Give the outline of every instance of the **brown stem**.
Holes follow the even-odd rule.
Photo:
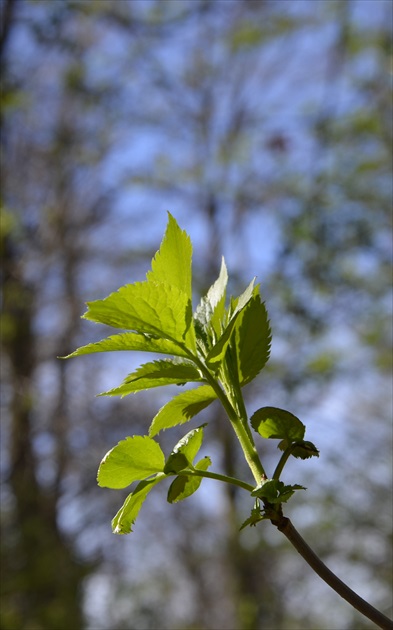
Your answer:
[[[286,517],[282,517],[277,521],[272,520],[272,522],[287,538],[315,572],[334,590],[352,606],[378,626],[384,630],[393,630],[393,622],[358,595],[336,576],[319,558],[312,550],[297,531],[290,520]]]

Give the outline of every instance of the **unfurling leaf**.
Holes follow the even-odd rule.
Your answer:
[[[165,464],[165,457],[158,443],[146,436],[133,436],[121,441],[106,454],[99,467],[97,479],[99,486],[117,489],[126,487],[134,481],[144,479],[158,472],[162,472]]]
[[[239,529],[240,532],[243,529],[248,526],[256,526],[256,524],[262,520],[266,519],[261,509],[257,504],[254,508],[252,508],[250,517],[243,522]]]
[[[306,459],[310,458],[314,456],[319,457],[319,451],[313,443],[308,441],[300,441],[295,443],[292,447],[291,453],[295,458]]]
[[[223,359],[234,332],[236,323],[239,316],[242,311],[246,306],[253,296],[255,279],[254,278],[240,297],[233,299],[227,315],[228,322],[223,322],[223,332],[218,340],[208,353],[206,357],[206,363],[212,368],[219,365]]]
[[[293,485],[285,485],[283,482],[276,479],[269,479],[262,482],[251,494],[252,496],[264,499],[269,503],[273,504],[287,502],[296,490],[303,489],[305,490],[306,488],[297,484]]]
[[[201,300],[194,315],[196,322],[204,332],[206,338],[210,338],[210,342],[215,342],[221,335],[224,317],[225,307],[226,290],[228,279],[228,275],[224,258],[222,258],[221,270],[218,278],[215,282],[209,289],[206,295]]]

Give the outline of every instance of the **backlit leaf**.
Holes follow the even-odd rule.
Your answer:
[[[175,286],[162,283],[140,282],[138,283],[125,285],[104,299],[87,303],[88,310],[83,317],[88,320],[127,330],[131,330],[141,333],[146,333],[188,345],[191,350],[195,349],[195,335],[192,320],[192,309],[191,302],[187,295]]]
[[[254,279],[241,296],[232,301],[232,305],[229,322],[217,342],[209,352],[206,358],[206,362],[210,367],[214,367],[214,364],[219,364],[225,355],[229,343],[234,330],[236,322],[242,310],[252,298],[254,287]]]
[[[135,392],[157,387],[174,384],[182,384],[186,382],[197,382],[203,380],[197,368],[189,361],[178,359],[167,359],[150,362],[142,365],[137,370],[126,377],[120,386],[102,393],[101,396],[114,396],[118,395],[125,396]]]
[[[211,387],[207,385],[203,385],[198,388],[190,390],[176,396],[161,408],[153,420],[149,430],[149,434],[151,437],[163,430],[187,422],[198,413],[212,403],[216,399],[216,395]]]
[[[159,250],[154,257],[152,261],[152,270],[147,273],[147,281],[157,283],[165,283],[178,289],[185,294],[190,302],[192,298],[191,287],[191,278],[192,244],[190,238],[186,232],[181,230],[173,216],[168,212],[168,222],[165,234]]]
[[[297,443],[291,450],[291,453],[295,458],[306,459],[310,458],[314,456],[319,457],[319,451],[313,443],[308,441],[302,441]]]
[[[287,411],[273,407],[263,407],[256,411],[251,418],[251,425],[262,437],[267,438],[285,440],[288,446],[291,442],[304,439],[305,427],[301,421],[294,415]]]
[[[132,526],[135,522],[141,507],[149,492],[161,481],[167,476],[158,474],[157,476],[151,479],[141,481],[136,487],[134,491],[130,494],[129,494],[121,508],[112,520],[112,531],[116,534],[127,534],[132,532]]]
[[[183,475],[175,478],[168,491],[167,499],[169,503],[175,503],[183,500],[190,496],[198,490],[203,478],[193,475]],[[195,469],[204,471],[208,469],[211,464],[211,459],[208,457],[204,457],[195,465]]]
[[[207,423],[205,423],[199,427],[188,432],[174,447],[165,464],[164,471],[167,474],[173,472],[178,472],[188,466],[192,466],[195,458],[202,444],[203,438],[203,430]]]
[[[254,293],[254,289],[255,277],[249,284],[245,290],[241,295],[236,298],[231,298],[231,302],[230,306],[229,313],[230,318],[234,317],[238,312],[240,312],[249,301]]]
[[[162,338],[158,338],[145,334],[130,332],[113,335],[98,342],[88,344],[79,348],[65,358],[69,358],[77,356],[101,352],[122,351],[141,351],[159,353],[185,357],[188,356],[185,350],[179,345],[169,340]]]
[[[146,436],[128,437],[121,441],[106,454],[99,467],[97,479],[99,486],[113,488],[117,489],[126,487],[136,480],[144,479],[157,472],[162,472],[165,464],[165,457],[158,443]]]
[[[271,332],[267,313],[266,309],[259,296],[258,288],[256,288],[254,295],[247,304],[240,314],[236,322],[234,335],[235,345],[238,361],[239,381],[242,386],[252,381],[262,369],[265,365],[269,357],[271,340]]]
[[[221,328],[224,315],[225,307],[226,290],[228,279],[228,275],[224,258],[222,258],[220,273],[218,278],[209,289],[206,295],[201,300],[196,310],[194,317],[206,331],[212,329],[213,334],[216,339],[221,335]]]

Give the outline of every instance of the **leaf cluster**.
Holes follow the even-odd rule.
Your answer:
[[[99,395],[123,397],[139,391],[167,385],[196,383],[197,387],[176,395],[160,409],[151,422],[148,436],[127,437],[106,454],[99,467],[98,482],[100,486],[118,489],[125,488],[135,481],[139,482],[111,523],[115,533],[129,533],[143,502],[154,486],[169,476],[175,476],[168,491],[168,502],[173,503],[185,499],[197,490],[204,475],[230,482],[230,478],[214,473],[206,473],[212,461],[206,456],[193,464],[202,443],[204,425],[192,430],[176,444],[167,459],[154,437],[161,431],[187,422],[217,399],[221,401],[238,436],[248,462],[254,462],[253,476],[260,479],[254,470],[264,472],[255,449],[243,401],[241,389],[258,375],[268,361],[271,342],[271,331],[267,312],[254,279],[240,296],[227,298],[228,272],[223,258],[217,279],[200,301],[194,313],[192,307],[192,245],[189,236],[181,230],[173,216],[168,213],[168,224],[160,247],[153,259],[145,281],[123,286],[106,298],[87,303],[88,308],[83,318],[122,330],[118,333],[80,348],[65,358],[100,352],[123,351],[139,351],[166,355],[168,357],[147,362],[125,377],[121,384]],[[291,454],[303,459],[319,453],[313,445],[304,441],[304,425],[289,412],[267,407],[255,411],[250,424],[263,438],[280,438],[279,448],[284,451],[281,462]],[[252,495],[270,505],[285,503],[299,486],[286,486],[278,479],[282,466],[270,480],[265,480],[255,488]],[[249,487],[243,482],[231,479],[243,487]],[[249,523],[254,524],[256,512]]]

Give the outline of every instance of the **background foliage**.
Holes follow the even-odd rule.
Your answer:
[[[130,540],[112,535],[107,521],[118,507],[117,493],[96,488],[96,465],[111,444],[129,434],[143,433],[166,398],[161,392],[118,400],[95,399],[93,394],[110,388],[141,362],[136,358],[85,357],[74,363],[55,359],[104,336],[81,320],[85,300],[100,299],[124,283],[141,279],[162,235],[169,209],[194,240],[194,274],[201,293],[215,280],[224,253],[235,293],[256,274],[274,326],[272,356],[263,377],[247,387],[249,408],[266,405],[288,408],[308,424],[308,437],[321,448],[321,459],[295,465],[297,478],[309,491],[291,501],[290,517],[330,567],[373,604],[389,614],[391,583],[389,506],[391,449],[391,151],[392,141],[390,76],[392,3],[385,1],[164,0],[123,1],[3,0],[2,10],[2,298],[2,570],[2,628],[136,628],[338,629],[368,626],[314,577],[274,530],[263,525],[237,533],[245,511],[239,496],[205,480],[196,498],[167,507],[164,494],[145,508]],[[226,474],[240,473],[242,463],[215,404],[204,412],[209,450]]]

